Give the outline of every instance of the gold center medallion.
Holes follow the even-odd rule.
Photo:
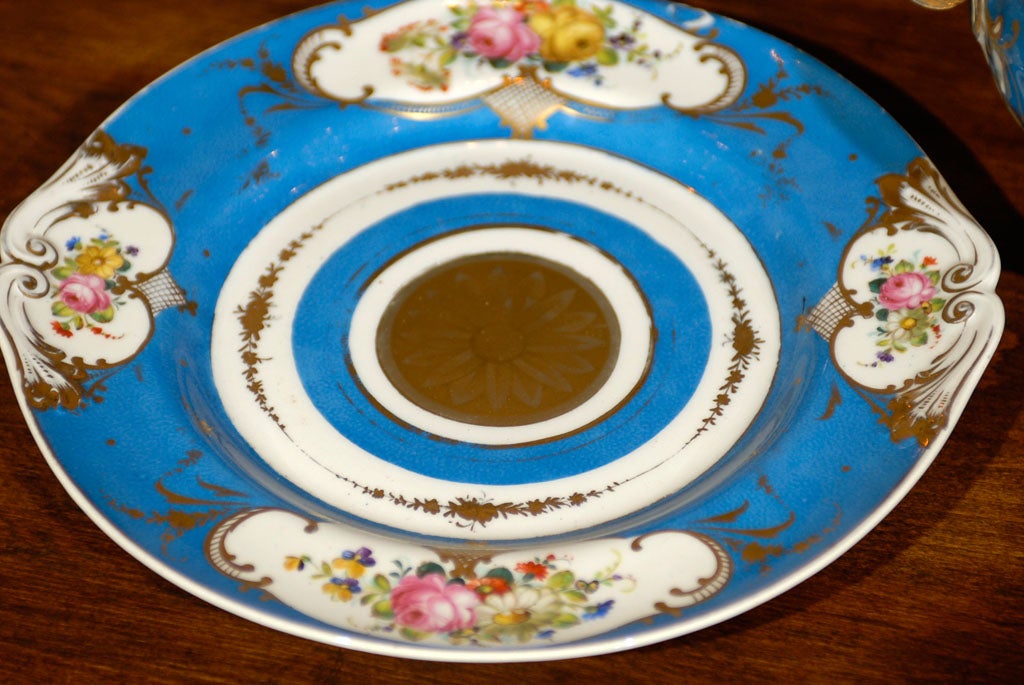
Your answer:
[[[589,280],[561,264],[531,255],[501,252],[476,255],[448,262],[428,271],[400,290],[382,317],[375,340],[380,364],[391,383],[409,400],[430,412],[450,419],[478,425],[511,426],[539,422],[567,412],[587,401],[606,382],[617,360],[620,338],[619,323],[605,295]]]

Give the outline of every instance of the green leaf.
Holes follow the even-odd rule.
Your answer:
[[[385,619],[392,619],[394,616],[391,603],[389,599],[384,599],[374,603],[371,608],[371,612],[375,617]]]
[[[929,301],[931,308],[932,312],[939,312],[944,306],[947,301],[943,298],[934,298]]]
[[[580,619],[576,615],[566,612],[555,617],[552,621],[552,625],[557,628],[567,628],[580,623]]]
[[[941,273],[935,269],[931,271],[926,271],[925,273],[933,285],[938,285],[940,281],[941,277]]]
[[[927,331],[914,336],[910,340],[911,344],[915,346],[922,346],[928,344],[929,337]]]
[[[90,318],[100,323],[108,323],[114,318],[115,310],[113,306],[110,306],[105,309],[97,312],[93,312],[89,314]]]
[[[575,581],[575,575],[570,571],[561,571],[550,576],[547,582],[549,588],[559,591],[565,590],[571,587]]]
[[[412,641],[421,641],[429,637],[429,633],[419,631],[406,627],[402,627],[399,632],[404,637]]]
[[[870,281],[868,285],[871,292],[875,293],[879,293],[881,286],[889,279],[884,277]]]
[[[596,54],[595,58],[598,64],[605,66],[615,66],[619,61],[619,56],[617,51],[609,47],[605,47]]]
[[[516,636],[520,643],[526,643],[533,639],[538,631],[537,627],[529,623],[524,623],[515,628]]]
[[[416,575],[421,578],[427,575],[436,573],[446,577],[446,570],[440,565],[433,562],[427,562],[420,565],[416,570]]]
[[[65,264],[54,269],[50,272],[59,280],[64,280],[68,278],[71,274],[75,272],[74,268]]]
[[[442,67],[447,66],[451,64],[456,60],[458,55],[457,51],[451,48],[448,48],[441,53],[440,60],[440,64]]]
[[[55,316],[64,317],[74,316],[75,312],[63,302],[58,300],[53,303],[51,310]]]
[[[377,574],[371,582],[373,586],[380,590],[384,592],[389,592],[391,589],[391,584],[387,577],[381,574]]]
[[[563,597],[573,602],[580,603],[584,603],[588,601],[588,596],[583,592],[575,589],[563,592]]]
[[[876,318],[881,321],[887,321],[889,314],[889,310],[885,308],[879,308],[876,312]]]
[[[382,42],[381,49],[386,52],[392,53],[400,51],[406,48],[408,44],[408,39],[404,34],[402,35],[395,35],[386,37]]]
[[[603,8],[593,7],[591,9],[593,13],[599,20],[606,29],[611,29],[615,28],[617,24],[613,17],[614,8],[610,5]]]
[[[510,585],[514,584],[514,576],[508,569],[501,567],[493,569],[486,574],[485,577],[496,578],[503,580]]]
[[[512,64],[512,62],[504,58],[492,58],[488,60],[492,67],[496,69],[502,69],[506,68]]]
[[[893,273],[903,273],[912,272],[916,270],[915,266],[912,262],[905,260],[900,260],[893,269]]]
[[[550,72],[560,72],[564,70],[568,67],[569,63],[567,62],[558,62],[544,61],[543,65],[545,69]]]

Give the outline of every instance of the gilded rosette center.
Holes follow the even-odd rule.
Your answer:
[[[402,289],[385,312],[377,332],[377,353],[381,367],[392,384],[409,400],[428,411],[450,419],[480,425],[521,425],[542,421],[572,410],[593,396],[610,375],[617,358],[620,336],[617,319],[606,297],[591,281],[561,264],[530,255],[510,253],[488,253],[455,260],[429,270]]]

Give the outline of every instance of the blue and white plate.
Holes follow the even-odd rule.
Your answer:
[[[567,658],[626,649],[697,631],[762,603],[824,567],[870,530],[920,477],[950,433],[1003,331],[996,250],[920,149],[874,102],[814,59],[759,31],[681,4],[571,0],[481,3],[415,1],[331,4],[285,18],[203,53],[146,89],[108,119],[57,173],[9,216],[1,235],[3,350],[25,414],[44,455],[76,501],[113,539],[157,573],[219,607],[282,631],[359,650],[447,661],[513,661]]]

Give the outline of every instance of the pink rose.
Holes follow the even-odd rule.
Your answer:
[[[538,51],[540,44],[540,38],[524,21],[525,17],[522,13],[508,7],[486,7],[480,9],[474,14],[468,29],[468,41],[473,50],[484,57],[491,59],[499,58],[514,62],[529,54]]]
[[[73,273],[59,285],[59,296],[62,302],[75,311],[86,314],[102,311],[111,306],[111,299],[104,279],[94,274]]]
[[[472,627],[476,621],[475,607],[481,602],[475,593],[459,583],[448,584],[442,574],[430,573],[421,578],[414,575],[405,576],[391,592],[391,602],[395,623],[422,632],[448,632]]]
[[[879,293],[879,302],[888,309],[915,309],[935,296],[936,290],[930,278],[921,272],[906,272],[897,274],[889,278],[881,285]]]

